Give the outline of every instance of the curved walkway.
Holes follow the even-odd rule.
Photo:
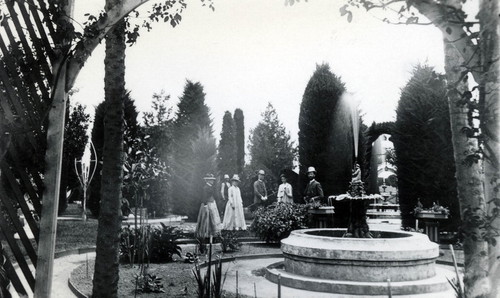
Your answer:
[[[87,259],[92,260],[95,256],[95,252],[87,252],[89,253],[74,254],[58,258],[54,260],[53,282],[52,289],[52,297],[59,298],[59,297],[63,298],[67,297],[69,298],[73,297],[77,297],[71,290],[68,285],[68,280],[71,273],[75,268],[81,264],[85,263]]]

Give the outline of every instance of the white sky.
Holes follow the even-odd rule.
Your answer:
[[[152,32],[142,31],[137,44],[127,49],[126,68],[126,87],[131,91],[140,112],[150,110],[151,95],[164,89],[176,103],[183,90],[185,80],[200,81],[204,87],[207,105],[211,108],[216,137],[219,137],[223,114],[227,110],[233,112],[235,108],[241,108],[244,113],[248,139],[248,130],[256,126],[268,102],[272,102],[278,113],[280,119],[291,133],[293,139],[297,139],[299,110],[304,90],[318,63],[327,62],[336,75],[341,76],[352,96],[361,102],[365,123],[388,121],[394,120],[396,106],[401,89],[410,77],[413,66],[419,63],[426,63],[443,72],[443,51],[441,33],[433,26],[388,25],[363,10],[355,11],[353,23],[349,23],[339,13],[339,8],[346,0],[301,2],[292,6],[285,6],[283,0],[215,0],[215,12],[201,5],[200,0],[187,0],[188,6],[182,16],[182,22],[175,29],[164,23],[155,24]],[[88,112],[93,113],[93,107],[103,100],[104,56],[104,41],[84,67],[75,85],[80,91],[75,95],[76,99],[88,106]],[[78,0],[75,12],[76,20],[83,20],[83,14],[87,12],[97,14],[103,7],[103,0]],[[146,3],[144,7],[150,7],[152,3]]]

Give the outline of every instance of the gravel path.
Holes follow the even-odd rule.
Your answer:
[[[54,264],[53,280],[52,291],[52,297],[60,298],[67,298],[76,297],[71,290],[68,285],[68,279],[72,270],[76,268],[77,266],[86,262],[87,257],[91,260],[95,258],[95,252],[93,253],[72,255],[55,259]]]

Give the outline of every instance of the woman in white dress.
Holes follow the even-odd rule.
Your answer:
[[[286,178],[284,174],[282,174],[281,177],[282,184],[280,184],[277,195],[277,200],[278,202],[289,203],[293,203],[292,186],[288,183]]]
[[[223,222],[223,230],[246,230],[246,225],[244,215],[241,193],[238,185],[240,181],[239,176],[235,174],[231,180],[232,185],[228,191],[228,200],[226,205],[224,217]]]

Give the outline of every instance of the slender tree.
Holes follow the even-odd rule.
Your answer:
[[[125,30],[125,21],[120,21],[108,34],[106,38],[105,77],[105,91],[106,111],[104,119],[104,133],[103,162],[101,184],[101,198],[96,246],[96,257],[92,296],[99,298],[108,298],[117,297],[119,274],[119,248],[122,214],[121,209],[123,170],[124,160],[123,156],[124,124],[124,110],[123,99],[125,95]],[[110,6],[115,5],[116,0],[107,0],[105,5]]]
[[[149,145],[156,150],[154,151],[160,162],[161,162],[168,166],[172,153],[173,116],[172,108],[169,105],[170,95],[167,95],[163,90],[159,93],[153,94],[153,99],[150,112],[146,112],[143,117],[144,123],[143,130],[145,134],[150,136],[149,141]],[[154,210],[157,215],[165,214],[170,209],[170,189],[164,179],[155,179],[151,182],[150,189],[150,196],[149,201],[145,202],[145,206],[150,210]],[[171,172],[171,168],[167,166],[164,168],[168,176]]]
[[[195,214],[192,210],[198,207],[188,204],[193,201],[190,197],[192,193],[191,190],[193,159],[192,142],[197,138],[201,129],[208,129],[209,133],[213,135],[209,109],[205,102],[205,94],[203,91],[203,86],[198,82],[187,81],[185,86],[184,91],[179,103],[174,124],[172,160],[172,203],[174,212],[182,214]]]
[[[266,183],[270,193],[278,188],[279,181],[279,177],[283,170],[287,169],[289,170],[293,169],[293,161],[296,156],[296,148],[291,138],[289,133],[279,119],[276,111],[270,102],[265,110],[262,114],[262,119],[255,128],[251,130],[249,140],[250,168],[256,170],[263,169],[266,173]]]
[[[236,156],[237,172],[242,173],[244,168],[245,162],[245,136],[244,119],[244,115],[241,109],[237,108],[234,112],[235,134],[235,138],[237,151]]]
[[[398,185],[403,227],[414,227],[414,216],[413,211],[419,197],[424,207],[431,207],[434,201],[449,208],[451,212],[447,225],[450,230],[457,231],[460,221],[460,215],[456,189],[455,166],[451,136],[449,110],[446,95],[446,83],[443,77],[438,74],[430,66],[417,66],[413,72],[413,76],[402,90],[396,113],[396,120],[392,137],[397,158],[397,165]]]
[[[108,104],[105,100],[97,106],[95,111],[93,127],[91,133],[91,139],[94,145],[97,157],[94,156],[94,152],[92,152],[92,160],[97,160],[95,176],[90,185],[88,206],[93,216],[98,217],[100,208],[101,192],[101,181],[102,175],[101,175],[103,159],[103,151],[105,127],[104,122]],[[126,136],[130,139],[134,139],[138,135],[139,125],[137,119],[138,113],[134,101],[130,96],[130,92],[126,92],[123,99],[124,111],[124,127]]]
[[[228,174],[231,175],[237,173],[237,150],[235,136],[235,124],[232,116],[230,112],[226,111],[223,117],[223,121],[219,144],[218,148],[217,161],[217,167],[220,175]]]

